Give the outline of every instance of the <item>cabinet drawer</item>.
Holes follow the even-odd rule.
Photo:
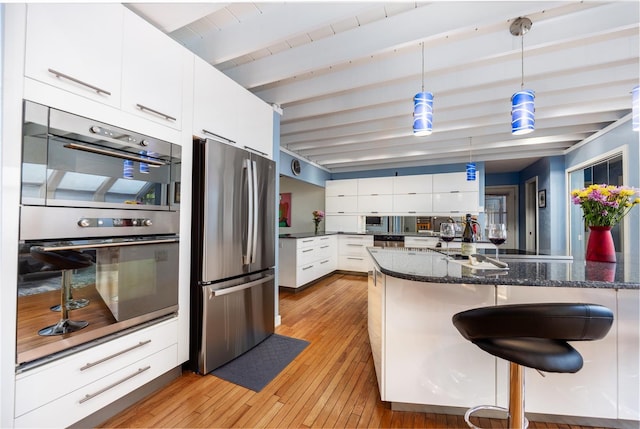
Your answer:
[[[317,263],[316,262],[312,263],[297,267],[296,274],[296,287],[300,286],[315,280],[316,276],[316,267]]]
[[[334,245],[329,243],[324,243],[326,244],[320,244],[317,249],[318,250],[316,255],[318,259],[325,259],[334,256],[336,252],[335,250],[335,246]]]
[[[328,274],[336,270],[336,256],[332,256],[325,259],[320,260],[317,264],[316,269],[316,278],[318,278]]]
[[[340,257],[339,263],[339,267],[341,270],[361,272],[367,272],[367,264],[365,256],[345,255]]]
[[[308,247],[306,248],[298,249],[297,254],[296,265],[301,266],[306,265],[318,259],[319,258],[318,253],[319,250],[318,247]]]
[[[66,427],[99,410],[178,365],[177,352],[177,345],[174,344],[149,356],[145,357],[91,383],[74,390],[67,388],[69,393],[17,418],[15,422],[15,427]],[[73,378],[67,378],[59,383],[64,386]],[[45,386],[46,382],[39,386],[41,388]],[[37,389],[30,393],[36,394]]]
[[[410,248],[420,248],[435,247],[439,241],[439,237],[405,237],[405,247]]]
[[[177,343],[177,318],[175,318],[113,340],[89,349],[17,375],[15,389],[15,415],[19,416],[117,371],[130,364]]]
[[[318,238],[314,237],[310,237],[308,238],[298,239],[296,242],[297,249],[299,249],[311,247],[317,245]]]

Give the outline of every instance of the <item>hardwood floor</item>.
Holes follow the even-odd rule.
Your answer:
[[[380,402],[367,331],[367,290],[366,277],[341,274],[335,274],[296,294],[280,292],[280,312],[283,322],[275,331],[280,334],[307,340],[311,343],[291,364],[260,392],[255,392],[220,379],[212,375],[202,376],[187,372],[166,387],[107,421],[100,427],[109,428],[194,428],[198,427],[221,428],[466,428],[462,416],[426,413],[392,411],[388,403]],[[506,422],[495,419],[476,419],[475,424],[485,428],[506,428]],[[566,429],[579,429],[583,427],[539,422],[531,422],[529,428]]]

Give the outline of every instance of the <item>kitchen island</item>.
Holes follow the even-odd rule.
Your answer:
[[[508,399],[508,363],[484,352],[461,336],[451,322],[452,315],[460,311],[485,306],[533,302],[585,302],[605,305],[614,311],[615,323],[608,335],[601,341],[574,343],[586,363],[576,374],[548,374],[543,378],[534,370],[526,369],[526,411],[530,418],[612,427],[637,427],[640,420],[639,368],[640,364],[640,277],[637,263],[625,263],[621,256],[618,264],[587,263],[579,260],[507,259],[509,270],[499,270],[485,264],[473,267],[463,260],[444,260],[442,253],[426,250],[369,248],[368,324],[370,341],[382,400],[390,402],[395,410],[419,410],[463,414],[468,407],[486,404],[506,407]]]

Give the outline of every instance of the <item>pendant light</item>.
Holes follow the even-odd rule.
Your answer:
[[[424,41],[421,45],[422,49],[422,90],[414,96],[413,100],[414,104],[413,123],[413,132],[415,136],[426,136],[432,134],[433,104],[433,93],[424,91]]]
[[[476,163],[472,161],[472,137],[469,137],[470,150],[469,151],[469,163],[466,164],[466,177],[467,181],[475,181],[476,179]]]
[[[632,91],[632,129],[637,132],[640,131],[640,86],[635,86]]]
[[[534,101],[535,95],[533,90],[524,89],[524,35],[531,29],[532,23],[530,19],[525,17],[521,17],[514,20],[510,27],[510,32],[513,36],[517,36],[521,37],[521,88],[519,92],[514,93],[511,99],[512,106],[511,111],[512,118],[511,123],[513,135],[522,135],[534,131],[535,127],[535,108]]]

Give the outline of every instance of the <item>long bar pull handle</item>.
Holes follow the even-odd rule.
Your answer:
[[[137,103],[136,105],[140,110],[155,114],[167,120],[174,121],[174,123],[177,119],[176,118],[169,115]]]
[[[133,155],[130,155],[126,153],[121,153],[103,149],[97,148],[76,143],[68,143],[63,146],[66,148],[84,151],[96,154],[103,155],[134,161],[142,162],[154,167],[158,167],[166,165],[164,162],[154,160]]]
[[[259,284],[265,283],[274,279],[274,275],[270,274],[262,278],[243,284],[226,288],[220,289],[215,289],[209,288],[209,299],[212,299],[214,297],[222,296],[230,294],[253,287]]]
[[[268,157],[270,156],[266,153],[257,149],[245,145],[244,148],[252,152],[254,152],[263,156]]]
[[[256,252],[257,254],[258,228],[258,195],[257,172],[257,166],[255,161],[252,161],[252,167],[253,189],[253,222],[254,226],[251,259],[251,263],[255,262]]]
[[[248,265],[251,261],[252,240],[253,234],[253,191],[252,166],[250,159],[244,159],[244,169],[246,173],[247,187],[247,205],[248,209],[247,216],[247,231],[245,246],[246,244],[246,251],[243,257],[243,264]]]
[[[43,246],[34,246],[35,249],[41,251],[49,251],[72,250],[89,249],[100,248],[117,247],[139,245],[174,243],[179,242],[179,238],[172,238],[168,239],[148,240],[140,240],[117,242],[84,244],[72,245],[50,246],[47,247]]]
[[[213,137],[213,140],[215,140],[223,143],[236,144],[236,142],[232,140],[205,129],[201,129],[203,133]]]
[[[109,390],[128,380],[133,378],[150,369],[152,366],[147,366],[143,368],[139,368],[136,372],[125,377],[91,394],[86,394],[83,398],[79,400],[80,405],[81,404]]]
[[[47,70],[54,75],[59,78],[63,78],[68,80],[86,87],[100,94],[104,94],[109,96],[112,95],[111,92],[108,91],[87,83],[66,74],[60,72],[50,68]]]
[[[96,361],[87,363],[87,364],[80,368],[80,372],[105,362],[111,359],[119,356],[133,350],[143,346],[147,344],[151,343],[151,340],[141,341],[135,345],[103,358]]]

